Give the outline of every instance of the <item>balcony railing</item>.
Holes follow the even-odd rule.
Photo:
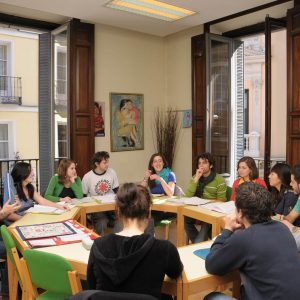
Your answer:
[[[16,104],[21,105],[22,103],[22,90],[21,77],[15,77],[0,75],[0,103],[3,104]]]

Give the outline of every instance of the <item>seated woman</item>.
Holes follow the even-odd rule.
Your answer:
[[[123,230],[117,234],[110,234],[96,239],[91,249],[87,270],[87,280],[90,289],[96,289],[109,291],[148,294],[160,299],[162,283],[166,273],[170,278],[175,278],[179,277],[183,269],[177,249],[171,242],[164,240],[159,240],[150,235],[143,233],[147,225],[150,211],[151,199],[149,192],[145,187],[131,183],[126,183],[118,189],[116,200],[116,210],[123,222]]]
[[[159,153],[154,153],[150,158],[148,165],[148,169],[145,173],[144,179],[141,184],[142,186],[149,187],[151,194],[157,194],[166,195],[170,197],[174,195],[175,188],[176,184],[176,178],[175,173],[171,171],[171,170],[168,166],[167,162],[163,155]],[[157,223],[164,219],[173,218],[176,216],[175,214],[156,211],[155,210],[152,214],[155,223]]]
[[[81,181],[80,177],[77,176],[76,169],[76,165],[74,161],[69,159],[62,159],[59,164],[58,170],[58,174],[53,176],[49,183],[45,194],[45,198],[51,201],[56,202],[63,201],[67,202],[71,202],[74,197],[79,199],[83,198],[83,193]]]
[[[290,185],[291,181],[291,170],[290,166],[284,163],[276,163],[272,168],[270,172],[269,179],[270,184],[272,193],[274,197],[275,210],[276,214],[287,216],[293,208],[297,204],[298,197],[293,191]],[[299,217],[292,223],[296,226],[300,226],[300,219]]]
[[[145,173],[144,179],[141,184],[146,187],[149,187],[152,194],[164,194],[170,197],[174,195],[174,192],[176,183],[176,179],[175,175],[168,166],[167,162],[163,155],[159,153],[156,153],[151,156],[148,166],[148,170]]]
[[[260,185],[266,188],[267,190],[267,185],[263,179],[259,178],[259,173],[255,162],[253,158],[251,157],[247,156],[243,157],[239,160],[237,169],[239,176],[234,182],[232,188],[231,200],[235,200],[235,191],[236,187],[242,183],[249,181],[251,181]]]
[[[41,205],[51,206],[60,209],[67,209],[67,205],[61,205],[52,202],[42,197],[34,188],[32,184],[33,178],[33,172],[30,164],[25,162],[19,162],[15,164],[15,165],[11,173],[20,203],[20,208],[15,212],[8,215],[7,220],[11,222],[17,221],[22,218],[26,211],[28,209],[34,205],[34,201]],[[8,201],[8,199],[4,199],[4,203]]]

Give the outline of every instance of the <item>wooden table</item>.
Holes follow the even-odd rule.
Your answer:
[[[86,215],[90,213],[104,212],[109,211],[114,211],[115,209],[115,203],[98,203],[95,201],[93,202],[78,204],[77,207],[80,208],[80,215],[81,215],[80,219],[80,223],[85,226],[87,226],[86,219]]]
[[[193,254],[194,250],[202,248],[210,247],[211,241],[177,248],[184,266],[184,272],[182,273],[182,277],[177,280],[172,280],[166,276],[163,284],[162,291],[167,294],[176,295],[178,300],[182,299],[187,300],[188,296],[208,289],[215,289],[220,285],[230,282],[234,282],[234,287],[233,292],[234,296],[238,296],[239,284],[240,286],[239,276],[238,272],[229,274],[224,276],[216,276],[208,274],[205,269],[205,261]],[[40,248],[37,250],[60,255],[68,260],[74,269],[77,270],[82,279],[86,279],[87,266],[89,255],[89,251],[84,248],[81,243],[74,243],[65,245]],[[27,248],[27,244],[21,239],[15,227],[17,226],[62,221],[68,219],[72,216],[77,217],[80,215],[80,208],[77,207],[68,212],[58,216],[42,214],[27,214],[20,220],[11,225],[9,229],[17,243],[18,247],[21,252]],[[162,210],[163,206],[160,207]]]
[[[191,205],[182,207],[180,216],[183,220],[181,221],[184,225],[184,217],[188,217],[208,223],[212,225],[212,237],[217,236],[221,231],[221,227],[222,221],[225,215],[225,214],[213,211],[210,210],[201,206],[189,206]]]
[[[182,299],[188,299],[188,296],[198,293],[202,291],[210,289],[215,290],[221,285],[228,283],[233,282],[233,297],[239,299],[240,295],[240,276],[238,271],[221,276],[212,275],[207,273],[205,266],[205,260],[193,254],[194,251],[199,249],[208,248],[212,245],[212,241],[209,241],[178,248],[179,254],[184,266],[184,271],[182,274],[182,285],[183,283],[182,292],[183,292]]]
[[[156,211],[169,212],[177,214],[177,233],[176,246],[180,246],[184,245],[184,226],[183,219],[181,216],[181,208],[185,205],[178,203],[173,203],[164,202],[160,203],[155,203],[151,206],[151,210]],[[82,225],[86,226],[86,215],[90,213],[104,212],[109,211],[115,211],[115,203],[103,203],[91,202],[89,203],[78,204],[77,207],[81,209],[80,214],[81,214],[80,221]],[[159,200],[163,201],[167,197],[163,197]]]
[[[176,246],[179,247],[185,245],[184,223],[183,220],[184,220],[182,216],[182,209],[184,206],[183,204],[170,202],[166,202],[164,203],[154,203],[151,208],[151,210],[156,211],[175,213],[177,215],[176,236]]]

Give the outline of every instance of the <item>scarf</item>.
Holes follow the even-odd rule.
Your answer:
[[[171,171],[171,169],[169,168],[163,168],[159,174],[158,175],[162,178],[163,178],[166,183],[168,183],[168,178]],[[160,185],[161,184],[159,180],[155,180],[155,184],[158,185]]]
[[[205,186],[214,180],[216,176],[216,172],[215,171],[211,171],[210,175],[206,177],[203,176],[199,179],[197,189],[195,195],[196,196],[200,198],[202,198],[204,191]]]

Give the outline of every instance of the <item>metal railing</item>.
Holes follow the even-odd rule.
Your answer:
[[[21,77],[14,77],[10,76],[0,75],[0,103],[3,104],[16,104],[21,105],[22,103],[22,90]]]

